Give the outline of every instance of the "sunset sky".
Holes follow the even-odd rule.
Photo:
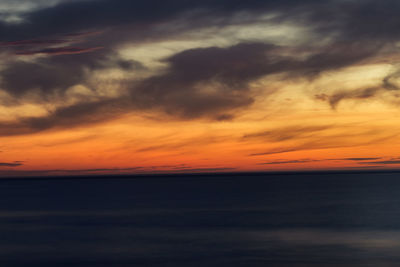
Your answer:
[[[400,167],[400,1],[396,0],[280,0],[166,0],[0,0],[0,176],[115,174],[182,172],[211,172],[368,169],[395,169]]]

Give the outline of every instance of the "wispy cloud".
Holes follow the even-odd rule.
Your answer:
[[[63,39],[33,39],[29,40],[24,40],[5,42],[0,42],[0,46],[4,47],[21,46],[35,46],[52,45],[56,45],[65,43],[69,42],[69,40]]]
[[[237,169],[233,167],[192,167],[179,164],[178,165],[160,166],[155,166],[120,168],[104,168],[82,169],[60,169],[38,170],[0,170],[0,177],[27,177],[50,176],[79,176],[86,175],[91,176],[100,175],[134,175],[157,174],[202,173],[211,173],[235,171]],[[16,167],[17,166],[3,165],[7,167]],[[6,164],[14,164],[12,163],[3,163]]]
[[[326,130],[331,129],[334,125],[311,125],[307,126],[301,125],[295,125],[293,126],[288,126],[255,133],[247,134],[243,136],[243,140],[249,140],[254,139],[267,140],[277,142],[289,140],[294,139],[305,138],[310,137],[316,134]]]
[[[78,0],[20,1],[3,0],[0,5],[0,138],[16,140],[21,135],[37,134],[36,138],[59,131],[80,131],[94,125],[119,119],[140,121],[146,115],[146,121],[138,128],[164,121],[175,122],[161,127],[181,129],[181,125],[193,125],[193,130],[206,129],[202,140],[191,139],[185,130],[174,139],[137,141],[130,151],[144,157],[161,151],[186,152],[195,158],[202,147],[215,142],[230,145],[228,150],[246,152],[241,154],[249,161],[270,158],[286,153],[322,149],[336,149],[375,145],[392,142],[399,136],[393,123],[379,122],[380,105],[392,109],[388,104],[400,103],[399,71],[396,64],[399,57],[400,25],[398,18],[400,3],[395,0],[378,1],[308,0],[259,0],[237,1],[232,0],[140,1],[113,0],[87,1]],[[398,160],[367,155],[360,157],[355,152],[353,157],[339,159],[343,165],[367,164],[396,165]],[[296,159],[274,159],[261,165],[311,163],[314,159],[303,159],[310,156],[302,156]],[[344,102],[351,104],[376,100],[383,101],[362,110],[351,110]],[[13,158],[4,158],[2,167],[18,167],[20,163],[12,163]],[[376,114],[363,125],[349,125],[370,114]],[[215,129],[230,138],[210,139]],[[48,151],[59,145],[68,144],[69,140],[47,144]],[[88,169],[86,173],[102,172],[108,169]],[[128,172],[132,170],[111,169],[110,172]],[[265,118],[258,125],[254,124],[255,118]],[[36,144],[46,146],[46,142],[35,140]],[[285,99],[294,105],[282,104]],[[195,166],[192,171],[203,169]],[[186,166],[180,170],[191,169]]]
[[[272,165],[289,164],[294,164],[303,163],[307,163],[319,161],[321,160],[303,159],[305,160],[298,160],[282,161],[276,161],[260,163],[257,165]]]
[[[397,135],[389,134],[387,136],[381,137],[369,136],[368,140],[346,140],[346,136],[342,136],[338,135],[326,137],[319,137],[311,138],[305,142],[301,142],[300,144],[286,145],[279,147],[270,149],[266,151],[254,153],[249,154],[249,156],[261,156],[285,153],[299,151],[324,149],[339,148],[358,147],[373,144],[378,144],[382,142],[387,140],[396,138]]]
[[[5,162],[0,162],[0,167],[18,167],[24,165],[22,161],[17,161],[9,163]]]
[[[364,158],[350,158],[336,159],[339,160],[356,161],[367,161],[374,160],[383,159],[380,157],[372,157],[370,158],[366,157]]]
[[[390,160],[373,161],[363,162],[360,163],[362,164],[367,164],[371,165],[369,164],[382,165],[400,165],[400,159],[392,159]]]
[[[86,48],[76,47],[61,47],[59,48],[49,48],[40,50],[36,50],[16,51],[17,56],[18,55],[32,55],[39,54],[58,55],[68,55],[86,53],[92,52],[103,48],[101,47]]]
[[[382,157],[372,157],[368,158],[367,157],[363,158],[343,158],[323,159],[309,159],[289,160],[290,161],[284,160],[274,161],[268,162],[258,163],[258,165],[271,165],[290,164],[296,164],[307,163],[318,162],[337,161],[347,161],[356,162],[362,164],[369,164],[372,162],[366,162],[368,161],[382,159]]]

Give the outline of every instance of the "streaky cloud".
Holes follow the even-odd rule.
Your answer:
[[[33,55],[38,54],[57,55],[63,55],[76,54],[87,53],[95,51],[104,48],[102,47],[83,48],[81,47],[62,47],[60,48],[50,48],[39,50],[32,50],[18,51],[17,50],[16,55]]]
[[[18,167],[23,165],[23,162],[19,161],[14,161],[16,162],[0,162],[0,167]]]

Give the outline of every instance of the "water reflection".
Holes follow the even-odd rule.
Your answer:
[[[209,176],[190,178],[180,177],[129,179],[55,180],[0,180],[0,266],[235,266],[397,266],[400,262],[400,223],[399,198],[400,183],[394,174],[378,174],[324,175],[214,177]]]

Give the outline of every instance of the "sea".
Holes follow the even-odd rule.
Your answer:
[[[184,267],[199,266],[275,266],[279,267],[288,266],[400,266],[400,172],[338,172],[334,173],[239,174],[157,175],[150,176],[56,177],[20,179],[0,179],[0,266],[38,266],[42,267],[75,266],[180,266]]]

